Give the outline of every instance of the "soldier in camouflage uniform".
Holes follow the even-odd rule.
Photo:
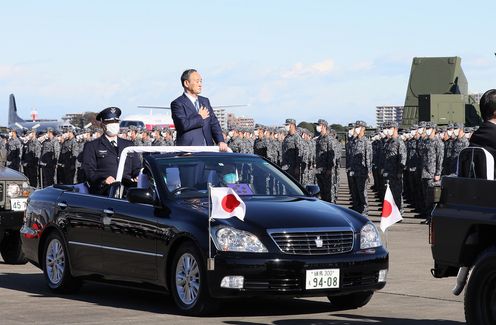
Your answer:
[[[28,140],[23,147],[23,151],[21,160],[24,172],[24,173],[29,180],[30,185],[34,187],[38,187],[38,162],[41,155],[41,146],[40,142],[36,139],[36,133],[35,129],[32,129],[27,136]]]
[[[334,150],[335,162],[333,171],[332,184],[333,185],[332,190],[332,202],[336,204],[340,180],[340,172],[339,172],[341,164],[342,148],[342,146],[340,142],[337,137],[337,133],[334,129],[330,129],[330,134],[332,141],[334,145]]]
[[[398,124],[395,122],[388,122],[383,126],[386,137],[386,141],[383,150],[381,167],[382,165],[382,175],[383,177],[389,185],[395,202],[399,210],[402,211],[403,174],[406,163],[407,154],[406,147],[404,143],[398,134]]]
[[[6,142],[6,138],[5,140],[3,136],[1,137],[0,138],[0,167],[5,167],[7,162],[7,155]]]
[[[63,135],[64,140],[60,148],[60,154],[58,160],[58,165],[57,176],[59,184],[74,184],[75,179],[76,167],[76,161],[79,154],[80,145],[77,142],[75,138],[74,131],[72,127],[68,127],[63,130],[65,131]]]
[[[379,128],[377,128],[377,133],[372,139],[371,143],[373,152],[372,159],[372,173],[373,175],[374,185],[370,188],[377,193],[379,193],[379,191],[380,165],[382,153],[382,143],[380,134],[382,130]]]
[[[426,223],[430,221],[430,216],[433,206],[434,186],[439,183],[442,169],[444,154],[444,149],[442,141],[436,136],[436,125],[431,122],[427,122],[426,125],[425,135],[420,144],[419,151],[421,170],[421,176],[423,204],[422,211],[423,215],[426,219]]]
[[[268,141],[265,136],[265,132],[264,127],[260,126],[259,126],[257,130],[257,137],[254,141],[253,150],[254,154],[256,154],[262,157],[267,158],[268,158]]]
[[[461,151],[465,148],[469,146],[469,142],[464,131],[464,127],[463,123],[456,123],[454,127],[453,134],[454,138],[450,147],[450,151],[449,156],[450,156],[450,160],[449,164],[446,164],[447,169],[446,172],[447,175],[456,174],[457,170],[457,165],[458,157]]]
[[[349,164],[351,155],[350,150],[351,152],[351,147],[353,142],[356,138],[354,123],[349,123],[347,127],[346,141],[345,146],[345,151],[346,159],[345,168],[347,177],[349,193],[351,194],[352,192],[350,175],[349,174]]]
[[[165,127],[162,132],[163,140],[163,145],[168,146],[174,146],[173,133],[171,129],[167,127]]]
[[[317,183],[319,186],[321,199],[329,202],[333,202],[333,172],[335,165],[335,144],[329,132],[327,120],[319,119],[318,122],[317,130],[320,134],[316,140],[316,173]]]
[[[41,168],[42,180],[42,187],[50,186],[54,184],[55,170],[57,162],[60,152],[60,145],[58,141],[55,136],[55,130],[51,128],[47,128],[45,139],[42,143],[41,155],[40,159],[39,164]]]
[[[142,146],[143,144],[141,140],[138,136],[139,132],[139,128],[134,125],[132,125],[129,127],[128,138],[129,140],[133,141],[134,145],[137,146]]]
[[[296,121],[293,119],[286,119],[286,129],[288,133],[284,139],[282,143],[282,169],[292,176],[295,180],[300,181],[301,179],[301,167],[303,151],[303,145],[301,136],[297,133]]]
[[[407,153],[406,168],[405,190],[409,201],[415,208],[417,204],[417,200],[416,200],[418,188],[416,182],[416,170],[419,163],[419,159],[417,147],[420,135],[418,132],[418,125],[413,125],[410,131],[410,137],[406,144]]]
[[[241,133],[236,127],[234,130],[233,128],[233,133],[232,137],[229,142],[228,145],[234,153],[241,153],[243,145],[242,137]]]
[[[162,127],[157,126],[155,127],[154,127],[152,131],[153,131],[152,134],[153,139],[151,143],[152,146],[162,146],[164,145],[164,141],[161,133],[162,131]]]
[[[444,137],[440,136],[443,142],[444,146],[444,152],[443,167],[441,175],[449,175],[450,173],[449,171],[452,164],[453,157],[451,155],[455,136],[454,135],[454,125],[453,123],[449,123],[444,133]]]
[[[372,147],[370,141],[365,136],[366,123],[363,121],[357,121],[355,124],[355,130],[356,138],[350,142],[348,170],[348,175],[350,176],[351,186],[350,184],[353,203],[353,210],[366,216],[368,212],[367,185],[372,172]]]
[[[17,135],[17,131],[14,129],[9,129],[9,138],[6,145],[7,153],[7,167],[8,167],[17,171],[20,171],[20,167],[22,148],[22,144],[20,140]]]
[[[315,169],[314,164],[315,166],[315,157],[316,153],[315,148],[315,143],[312,138],[312,135],[310,131],[304,128],[301,133],[302,135],[303,145],[302,168],[301,167],[302,173],[302,177],[301,184],[307,185],[308,184],[315,184]]]
[[[153,140],[150,135],[150,131],[148,130],[143,130],[141,134],[141,141],[143,146],[151,146]]]
[[[84,144],[89,141],[91,140],[91,133],[89,129],[84,129],[80,135],[76,138],[78,140],[76,140],[78,144],[78,155],[76,159],[76,183],[82,183],[86,181],[86,176],[85,178],[84,170],[80,167],[82,166],[83,154]]]

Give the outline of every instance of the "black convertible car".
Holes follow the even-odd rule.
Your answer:
[[[159,288],[170,292],[181,312],[192,315],[202,314],[214,308],[218,299],[236,297],[281,296],[327,296],[334,307],[357,308],[367,304],[375,291],[385,286],[388,267],[388,251],[383,247],[377,229],[368,219],[348,209],[318,200],[318,186],[303,187],[276,166],[256,155],[210,152],[143,153],[143,168],[136,187],[126,188],[117,181],[108,197],[90,195],[83,184],[55,186],[36,191],[30,196],[21,233],[24,254],[29,261],[42,269],[49,287],[56,292],[76,291],[84,279],[99,280],[143,288]],[[244,221],[235,218],[211,220],[209,228],[209,186],[233,188],[247,206]],[[135,146],[137,152],[151,150]]]

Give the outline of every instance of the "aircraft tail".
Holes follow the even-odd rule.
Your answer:
[[[10,94],[9,103],[9,113],[8,122],[9,126],[13,124],[21,122],[25,122],[24,120],[17,115],[17,109],[14,95],[12,94]]]

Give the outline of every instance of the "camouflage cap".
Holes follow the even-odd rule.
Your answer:
[[[365,121],[357,120],[355,123],[355,127],[367,127],[367,125]]]
[[[296,120],[294,119],[288,118],[290,119],[286,119],[285,122],[285,124],[296,124]]]
[[[153,132],[157,131],[161,132],[163,129],[161,126],[154,126],[152,129],[152,131],[155,131]]]
[[[355,127],[355,124],[353,123],[349,123],[348,126],[349,129],[351,129]]]
[[[465,133],[470,133],[474,131],[475,130],[471,127],[466,127],[464,128],[463,128]]]
[[[446,127],[446,129],[450,130],[448,129],[454,129],[455,125],[454,124],[450,122]]]
[[[130,125],[129,128],[130,131],[136,131],[137,132],[139,130],[137,126],[133,125]]]
[[[420,121],[418,127],[419,128],[425,128],[427,126],[427,122],[425,121]]]
[[[316,122],[319,124],[325,125],[326,127],[328,126],[328,122],[324,119],[320,119]]]
[[[458,129],[462,129],[464,128],[464,124],[460,122],[456,122],[458,123],[455,123],[454,128]]]
[[[437,132],[445,132],[447,131],[447,127],[445,126],[441,126],[437,128]]]
[[[394,121],[390,122],[390,128],[398,128],[398,123]]]
[[[433,128],[433,129],[437,128],[437,124],[433,122],[427,122],[426,124],[426,128]]]
[[[415,131],[420,127],[416,124],[414,124],[410,129],[410,131]]]

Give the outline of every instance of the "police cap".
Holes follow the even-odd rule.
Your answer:
[[[115,122],[120,120],[121,110],[120,108],[116,107],[108,107],[103,110],[96,116],[96,120],[103,122]]]

